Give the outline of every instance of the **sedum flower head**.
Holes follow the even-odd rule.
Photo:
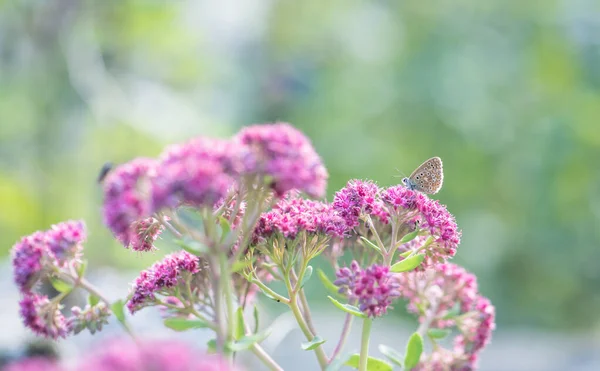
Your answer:
[[[82,250],[82,244],[86,238],[85,225],[82,221],[67,221],[52,226],[49,230],[36,232],[23,238],[12,247],[12,260],[15,282],[22,292],[29,292],[37,282],[46,277],[52,270],[66,267],[71,264],[79,262]]]
[[[310,200],[299,197],[297,193],[291,193],[285,198],[280,200],[271,211],[262,214],[254,233],[254,241],[256,242],[264,240],[276,233],[280,234],[286,238],[293,239],[301,232],[305,232],[340,237],[346,233],[346,225],[329,204],[322,202]]]
[[[166,294],[183,282],[187,274],[191,275],[200,271],[199,258],[184,251],[180,251],[169,255],[146,270],[142,271],[134,283],[133,288],[133,295],[127,304],[128,308],[132,314],[144,307],[150,305],[159,304],[156,295],[171,296]]]
[[[334,283],[339,287],[339,292],[348,296],[350,301],[356,300],[359,305],[359,309],[371,317],[378,317],[384,315],[394,299],[400,296],[399,285],[395,279],[394,275],[389,272],[389,267],[377,265],[375,264],[363,270],[356,261],[353,261],[350,267],[344,267],[338,270],[336,274],[337,279]]]
[[[286,123],[278,123],[250,126],[242,129],[232,140],[241,148],[240,161],[243,167],[242,175],[260,175],[272,178],[271,187],[279,197],[291,190],[296,189],[314,197],[323,197],[325,193],[328,174],[319,156],[306,136],[297,129]]]
[[[97,331],[101,331],[104,325],[108,324],[108,318],[110,317],[111,313],[109,309],[103,301],[93,306],[87,305],[82,309],[76,306],[71,309],[72,316],[69,320],[69,326],[73,329],[73,333],[77,334],[87,328],[92,335]]]
[[[376,217],[382,222],[386,223],[388,217],[379,198],[380,189],[376,184],[370,181],[356,180],[348,181],[347,185],[335,194],[333,203],[333,207],[344,220],[349,228],[353,228],[359,225],[361,218],[366,215],[372,215]]]
[[[104,343],[80,362],[79,369],[90,371],[119,371],[123,370],[140,371],[153,371],[157,370],[168,371],[234,371],[233,367],[228,365],[219,355],[208,355],[181,341],[169,340],[149,340],[141,341],[137,344],[130,340],[115,339]]]
[[[67,321],[60,311],[60,305],[49,300],[47,296],[28,293],[24,295],[19,303],[20,307],[20,314],[23,319],[25,325],[35,333],[42,336],[53,339],[64,338],[70,333],[71,329]]]
[[[156,161],[146,158],[139,158],[119,166],[109,173],[103,183],[104,193],[103,215],[104,223],[118,239],[129,234],[130,226],[135,222],[151,215],[154,210],[152,209],[151,188],[151,179],[155,176]]]
[[[408,310],[419,315],[419,322],[430,320],[430,328],[445,328],[456,327],[460,333],[454,338],[454,349],[446,349],[438,347],[429,355],[423,357],[417,369],[425,371],[434,370],[470,370],[475,368],[478,354],[490,342],[492,331],[495,327],[495,310],[488,299],[480,295],[477,289],[476,277],[459,266],[452,264],[441,264],[421,272],[416,271],[403,273],[397,275],[403,297],[409,299]],[[447,368],[438,368],[442,366]]]
[[[455,255],[461,234],[457,227],[454,216],[448,212],[445,206],[441,205],[438,201],[429,199],[426,195],[409,189],[401,185],[397,185],[386,189],[381,192],[381,198],[394,223],[398,223],[398,230],[405,234],[417,228],[421,229],[421,235],[409,243],[399,247],[401,252],[409,250],[422,249],[425,254],[426,258],[421,267],[431,266],[440,263],[445,263],[447,259]]]
[[[156,250],[154,243],[164,229],[163,225],[160,221],[153,217],[149,217],[142,220],[133,222],[125,233],[117,236],[117,237],[123,244],[126,248],[130,248],[135,251],[144,252],[152,251]]]
[[[167,148],[160,158],[156,176],[153,182],[153,203],[155,211],[165,207],[176,207],[183,204],[199,207],[211,207],[225,195],[234,182],[235,168],[234,158],[237,148],[229,141],[205,138],[196,138],[185,143],[173,145]]]

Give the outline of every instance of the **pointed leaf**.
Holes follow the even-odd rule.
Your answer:
[[[98,304],[100,300],[98,297],[92,294],[89,294],[88,298],[88,302],[92,307]]]
[[[378,348],[381,353],[385,356],[393,363],[397,365],[402,367],[403,365],[403,356],[392,348],[386,345],[381,344]]]
[[[411,250],[409,250],[404,252],[400,254],[399,255],[399,256],[407,258],[405,257],[408,257],[413,251]]]
[[[88,261],[87,260],[83,260],[79,265],[77,268],[77,274],[78,278],[83,278],[85,274],[88,265]]]
[[[448,310],[446,314],[441,318],[443,319],[452,319],[460,314],[460,306],[457,304],[455,304],[452,308]]]
[[[329,300],[338,308],[347,313],[349,313],[360,318],[367,318],[367,316],[356,307],[348,304],[343,304],[338,301],[332,297],[328,296]]]
[[[176,317],[171,317],[173,318],[168,318],[164,320],[164,325],[169,328],[176,331],[185,331],[191,329],[205,328],[209,328],[211,326],[207,322],[197,319],[191,319]]]
[[[256,334],[244,336],[237,341],[227,345],[228,349],[233,352],[236,352],[248,349],[257,343],[261,342],[269,336],[271,332],[270,328],[266,329],[266,330]]]
[[[404,244],[411,241],[417,237],[420,231],[421,230],[417,229],[415,231],[408,233],[402,237],[401,241],[400,239],[400,244]]]
[[[391,267],[390,271],[396,273],[404,272],[413,270],[421,264],[425,258],[425,254],[419,254],[405,259],[395,264]]]
[[[50,281],[55,290],[61,293],[65,293],[69,292],[73,289],[73,285],[54,277],[50,277]]]
[[[384,361],[374,357],[367,357],[367,371],[390,371],[394,368],[390,364]],[[345,363],[345,365],[358,369],[359,368],[360,356],[359,354],[353,354]]]
[[[221,238],[221,242],[224,241],[231,231],[231,226],[228,220],[222,216],[219,216],[219,221],[221,228],[222,233]]]
[[[345,297],[338,292],[339,288],[330,280],[322,269],[318,269],[317,272],[320,280],[325,288],[326,289],[332,294],[341,299]]]
[[[256,305],[255,304],[253,313],[254,321],[254,331],[255,333],[258,332],[259,328],[259,313]]]
[[[212,354],[217,352],[216,345],[216,339],[212,339],[207,342],[207,353]]]
[[[232,273],[236,273],[242,271],[246,268],[252,266],[253,262],[254,261],[248,260],[244,260],[242,261],[238,261],[233,264],[231,270]]]
[[[200,255],[209,251],[208,247],[202,244],[197,241],[189,239],[184,239],[186,240],[174,240],[174,242],[184,250],[191,254],[196,255]]]
[[[111,309],[113,313],[119,322],[124,323],[125,320],[124,305],[125,304],[123,300],[117,300],[111,305]]]
[[[312,266],[309,265],[306,269],[302,278],[300,288],[303,288],[306,283],[308,282],[312,275],[313,271],[313,270]]]
[[[451,332],[449,329],[443,329],[431,328],[433,329],[429,329],[427,333],[429,337],[430,337],[434,339],[443,339],[447,337]]]
[[[421,355],[423,350],[423,341],[421,336],[418,332],[414,332],[410,337],[406,347],[406,355],[404,361],[404,367],[406,370],[410,370],[417,365],[420,360]]]
[[[238,307],[236,314],[236,322],[235,333],[234,335],[235,339],[241,339],[244,335],[245,337],[245,327],[243,309],[242,307]]]
[[[362,236],[359,237],[370,247],[374,249],[378,252],[380,253],[382,252],[379,246],[378,246],[372,242],[368,239]]]
[[[312,350],[316,348],[320,345],[327,341],[323,339],[319,336],[315,336],[311,341],[302,343],[301,346],[303,350]]]

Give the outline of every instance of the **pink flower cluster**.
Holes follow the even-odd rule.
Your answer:
[[[168,147],[158,160],[140,158],[120,166],[107,175],[104,181],[104,222],[118,239],[127,246],[136,241],[138,227],[135,223],[165,208],[173,208],[183,205],[214,208],[232,190],[240,189],[244,182],[268,181],[268,185],[278,197],[294,189],[319,198],[324,195],[328,175],[319,157],[308,139],[300,131],[284,123],[246,127],[229,140],[197,138],[184,143]],[[247,184],[246,188],[262,186],[262,184]],[[142,242],[143,247],[136,250],[146,251],[148,246]]]
[[[76,269],[80,263],[82,251],[82,244],[86,238],[85,224],[81,221],[68,221],[52,226],[50,230],[36,232],[23,238],[12,247],[12,259],[14,274],[14,279],[21,292],[22,297],[19,303],[21,316],[25,325],[38,335],[55,339],[60,337],[64,337],[73,330],[69,322],[61,312],[62,305],[54,300],[50,300],[47,296],[36,293],[33,289],[37,283],[63,270]]]
[[[433,240],[423,250],[426,256],[423,267],[439,263],[443,263],[449,258],[455,255],[461,234],[457,227],[454,217],[437,201],[429,199],[426,195],[409,189],[401,185],[393,186],[382,190],[374,182],[358,180],[350,180],[346,186],[335,194],[333,205],[334,210],[344,219],[349,229],[359,226],[361,221],[366,222],[368,216],[385,224],[391,223],[396,225],[396,229],[404,234],[412,231],[417,227],[422,230],[420,237],[409,244],[400,247],[401,252],[411,249],[420,249],[429,236]],[[383,238],[384,231],[378,231]]]
[[[363,270],[356,261],[352,261],[350,268],[344,267],[338,270],[336,273],[337,280],[333,283],[340,288],[339,292],[347,296],[350,301],[358,301],[359,309],[370,317],[378,317],[384,315],[394,299],[398,298],[400,295],[399,285],[393,274],[389,272],[389,267],[377,265],[373,265]]]
[[[122,370],[135,371],[152,371],[156,370],[167,371],[234,371],[233,367],[229,366],[220,356],[206,354],[183,342],[171,340],[151,340],[141,341],[137,344],[128,339],[118,339],[104,343],[91,354],[79,363],[79,369],[90,371],[118,371]]]
[[[437,265],[422,272],[417,271],[402,273],[397,275],[402,296],[409,300],[408,310],[418,315],[421,322],[430,320],[430,328],[444,329],[455,326],[461,333],[454,338],[454,347],[452,351],[438,347],[431,355],[422,358],[417,370],[438,370],[437,365],[451,365],[453,370],[473,369],[476,364],[478,354],[490,340],[492,331],[495,326],[495,310],[487,298],[480,295],[477,288],[476,277],[459,266],[450,263]]]
[[[343,220],[337,214],[331,205],[323,202],[309,200],[300,197],[294,193],[282,199],[275,205],[271,211],[262,214],[255,230],[253,239],[255,244],[265,240],[275,233],[277,233],[289,239],[295,239],[298,234],[303,231],[310,233],[319,233],[339,237],[343,236],[346,232],[346,226]]]
[[[345,221],[348,228],[353,228],[359,225],[359,222],[364,215],[373,215],[383,222],[387,224],[388,217],[387,213],[384,209],[380,197],[380,189],[376,184],[370,181],[354,180],[350,180],[347,185],[335,194],[333,204],[334,208]]]
[[[22,292],[28,292],[40,279],[45,277],[51,270],[60,268],[79,261],[82,249],[82,244],[86,238],[85,224],[81,221],[68,221],[52,226],[48,231],[39,231],[24,237],[12,247],[12,259],[15,282]]]
[[[165,296],[171,296],[175,287],[184,282],[185,274],[191,275],[199,272],[199,258],[184,251],[180,251],[167,256],[161,261],[157,262],[148,269],[140,273],[133,286],[133,295],[126,305],[132,314],[146,306],[158,304],[157,294]]]
[[[128,339],[113,339],[103,342],[89,352],[88,355],[77,361],[72,365],[62,365],[55,361],[46,358],[36,357],[21,360],[8,365],[5,371],[75,371],[79,370],[94,371],[158,371],[234,371],[239,369],[231,366],[218,355],[210,355],[198,350],[184,342],[171,340],[141,340],[136,343]]]

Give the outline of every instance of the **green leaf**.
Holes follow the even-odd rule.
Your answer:
[[[113,313],[119,322],[124,323],[125,320],[124,305],[125,304],[123,300],[117,300],[111,305],[111,309]]]
[[[417,229],[415,231],[408,233],[402,237],[401,241],[400,239],[400,244],[404,244],[411,241],[417,237],[420,231],[421,230]]]
[[[100,300],[96,295],[90,294],[89,294],[88,298],[88,302],[92,307],[98,304]]]
[[[337,297],[342,299],[345,297],[338,292],[339,288],[330,280],[322,269],[317,269],[318,276],[326,290],[328,291]]]
[[[367,371],[390,371],[394,368],[390,364],[380,359],[373,357],[367,357]],[[359,354],[353,354],[345,363],[345,365],[358,369],[359,368],[360,356]]]
[[[243,309],[242,307],[238,307],[236,314],[237,314],[236,318],[236,322],[235,333],[234,335],[235,339],[240,339],[245,336],[245,327]]]
[[[209,248],[206,246],[202,244],[197,241],[189,239],[185,239],[187,240],[174,240],[174,242],[184,250],[191,254],[196,255],[201,255],[201,254],[209,252]]]
[[[73,288],[73,285],[54,277],[50,277],[50,281],[55,290],[61,293],[66,293],[70,292]]]
[[[302,278],[300,288],[303,288],[306,283],[308,282],[312,275],[313,271],[313,270],[312,266],[309,265],[306,269]]]
[[[233,352],[236,352],[248,349],[257,343],[261,342],[269,336],[271,332],[270,328],[256,334],[244,336],[237,341],[227,345],[228,349]]]
[[[250,267],[253,263],[253,261],[249,260],[242,260],[244,261],[239,261],[235,262],[232,266],[231,272],[234,273],[240,272],[241,271],[248,267]]]
[[[346,354],[347,355],[340,356],[336,358],[329,364],[325,370],[326,371],[338,371],[345,363],[349,358],[351,356]]]
[[[460,306],[457,304],[455,304],[452,308],[448,310],[446,314],[441,318],[443,319],[452,319],[457,316],[460,315]]]
[[[256,305],[255,304],[253,313],[254,321],[254,331],[255,333],[258,332],[259,326],[259,313]]]
[[[216,343],[216,339],[212,339],[207,342],[207,353],[212,354],[217,352]]]
[[[171,317],[173,318],[168,318],[164,320],[164,325],[169,328],[176,331],[185,331],[191,329],[205,328],[209,328],[211,326],[207,322],[197,319],[191,319],[176,317]]]
[[[378,348],[381,353],[385,356],[393,363],[399,366],[403,366],[403,356],[392,348],[386,345],[381,344]]]
[[[404,272],[413,270],[421,264],[425,257],[425,254],[419,254],[405,259],[395,264],[391,267],[390,271],[396,273]]]
[[[431,328],[433,329],[429,329],[427,333],[429,337],[433,338],[434,339],[443,339],[447,337],[451,332],[451,330],[447,329],[441,329]]]
[[[408,257],[413,251],[411,250],[409,250],[404,252],[400,254],[399,255],[399,256],[404,257]]]
[[[223,242],[227,236],[228,236],[231,231],[231,226],[228,220],[222,216],[219,216],[219,221],[221,228],[222,233],[221,238],[221,242]]]
[[[367,318],[367,315],[366,315],[360,311],[357,307],[347,304],[343,304],[338,301],[332,297],[328,296],[329,300],[338,308],[345,312],[349,313],[360,318]]]
[[[79,265],[77,268],[77,274],[78,278],[83,278],[85,274],[88,265],[88,261],[87,260],[83,260]]]
[[[308,350],[312,350],[316,348],[320,345],[327,341],[323,339],[319,336],[315,336],[311,341],[302,343],[301,345],[302,349],[308,351]]]
[[[379,246],[378,246],[366,238],[362,236],[359,237],[369,246],[374,249],[381,254],[382,252]]]
[[[406,355],[404,361],[404,369],[409,370],[416,366],[420,360],[421,355],[423,350],[423,341],[421,336],[418,332],[414,332],[411,336],[408,341],[406,348]]]

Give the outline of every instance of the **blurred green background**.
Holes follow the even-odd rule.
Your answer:
[[[158,255],[141,257],[120,247],[101,224],[101,193],[95,178],[104,161],[124,162],[138,156],[156,156],[165,145],[199,135],[227,137],[244,125],[280,120],[292,123],[308,134],[330,171],[329,198],[351,178],[370,178],[385,186],[399,182],[397,169],[407,175],[425,159],[436,155],[444,159],[445,185],[437,197],[455,214],[464,239],[454,260],[478,275],[482,292],[497,306],[499,328],[528,327],[565,332],[596,332],[600,321],[600,3],[591,0],[530,2],[335,0],[271,1],[130,1],[23,0],[0,2],[0,253],[5,259],[18,237],[66,219],[86,219],[90,233],[86,252],[93,266],[146,267]]]

